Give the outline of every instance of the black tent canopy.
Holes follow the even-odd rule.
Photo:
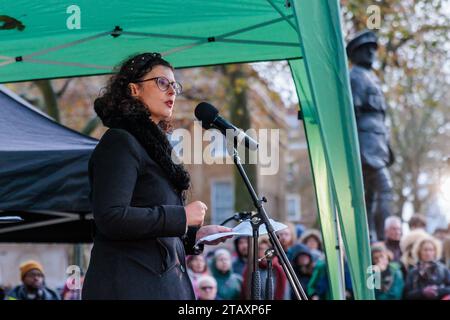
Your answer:
[[[87,173],[87,164],[91,153],[98,141],[59,124],[49,117],[5,87],[0,86],[0,216],[20,215],[25,221],[20,223],[0,225],[0,242],[91,242],[89,217],[90,219],[89,188]]]

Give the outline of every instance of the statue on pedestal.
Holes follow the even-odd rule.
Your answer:
[[[350,75],[352,93],[357,125],[364,182],[366,205],[371,242],[384,240],[384,220],[392,214],[392,201],[393,197],[391,176],[387,168],[395,161],[389,142],[389,131],[385,123],[385,118],[387,107],[379,79],[373,71],[372,66],[376,59],[376,54],[378,47],[377,38],[374,32],[366,30],[355,35],[346,48],[347,54],[352,64]]]

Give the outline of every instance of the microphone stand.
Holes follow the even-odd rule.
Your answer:
[[[245,220],[249,220],[251,218],[252,212],[237,212],[232,216],[223,221],[220,225],[223,226],[227,223],[232,220],[234,220],[240,223],[241,222]]]
[[[259,199],[243,167],[236,146],[233,149],[233,160],[252,198],[254,205],[258,212],[252,217],[251,221],[253,232],[253,257],[252,280],[252,287],[251,298],[254,300],[260,300],[260,275],[258,267],[258,248],[259,226],[263,224],[265,225],[271,242],[280,261],[281,265],[295,295],[298,300],[308,300],[308,299],[290,263],[285,253],[270,221],[263,205],[263,202],[267,202],[267,198],[263,197]]]
[[[252,266],[251,289],[251,296],[252,300],[261,300],[261,291],[260,284],[261,286],[260,277],[258,253],[259,251],[258,245],[259,231],[259,226],[262,224],[261,219],[254,215],[251,220],[252,230],[252,234],[253,242],[252,240],[253,248],[252,247],[253,254],[252,256],[253,260],[251,266]],[[235,150],[236,154],[238,152]]]
[[[265,296],[265,300],[274,300],[273,289],[273,276],[272,278],[273,266],[272,262],[274,255],[275,257],[275,253],[273,249],[268,249],[264,258],[267,260],[267,275],[266,279]]]

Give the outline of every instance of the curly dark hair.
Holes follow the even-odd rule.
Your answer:
[[[115,127],[124,118],[129,116],[139,109],[140,112],[147,112],[150,117],[150,111],[141,100],[131,95],[131,91],[129,84],[140,80],[156,66],[161,65],[174,70],[173,66],[167,61],[163,59],[159,53],[140,53],[142,54],[133,55],[127,58],[115,68],[118,72],[109,79],[108,83],[101,96],[96,99],[94,103],[94,109],[95,111],[106,127]],[[168,132],[173,128],[168,120],[162,120],[158,125],[163,131]]]
[[[166,135],[172,128],[168,121],[160,121],[157,126],[150,118],[151,112],[141,100],[132,96],[128,83],[139,81],[156,66],[161,65],[173,69],[173,68],[166,60],[162,59],[160,53],[143,53],[129,58],[121,65],[118,73],[111,77],[103,95],[96,99],[94,103],[94,108],[104,125],[110,128],[121,128],[131,133],[140,143],[145,149],[151,158],[159,164],[165,173],[168,179],[176,190],[181,193],[183,201],[186,199],[186,192],[190,187],[190,178],[189,174],[185,169],[182,163],[174,163],[171,157],[173,149]]]

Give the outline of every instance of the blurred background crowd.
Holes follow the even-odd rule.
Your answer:
[[[375,295],[377,300],[419,299],[424,300],[450,300],[450,233],[448,229],[436,229],[432,235],[426,231],[426,220],[420,215],[413,215],[409,221],[408,232],[404,232],[400,218],[393,216],[385,220],[385,241],[371,243],[372,262],[378,277],[375,281]],[[207,247],[203,254],[188,256],[186,260],[187,269],[197,300],[246,300],[250,298],[251,281],[251,271],[248,267],[249,250],[247,237],[237,237],[218,247]],[[308,297],[315,300],[330,300],[330,287],[327,274],[325,253],[320,232],[315,229],[306,229],[303,225],[284,222],[289,227],[277,232],[281,244],[287,255],[300,282]],[[0,293],[1,299],[16,300],[76,300],[81,299],[81,290],[76,288],[74,277],[69,277],[65,284],[57,288],[47,288],[45,281],[46,273],[40,262],[31,260],[21,264],[18,269],[22,283],[12,287],[2,287]],[[258,242],[258,258],[260,273],[261,297],[266,297],[266,280],[269,272],[273,280],[273,298],[277,300],[290,300],[295,298],[279,260],[276,256],[271,259],[271,269],[269,267],[267,252],[272,246],[268,236],[261,236]],[[344,258],[344,267],[346,299],[353,299],[352,284],[348,267]],[[81,274],[80,285],[83,279]]]

